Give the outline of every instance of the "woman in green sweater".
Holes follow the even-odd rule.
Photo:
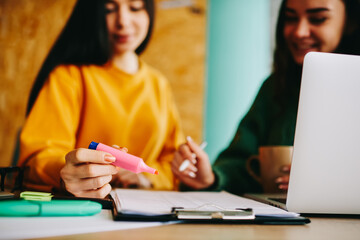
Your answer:
[[[305,54],[311,51],[326,52],[334,52],[348,54],[360,54],[360,0],[284,0],[280,8],[276,32],[276,47],[274,55],[274,61],[273,72],[263,84],[250,110],[242,120],[230,145],[218,157],[212,167],[206,154],[189,136],[187,142],[180,146],[172,163],[172,171],[182,183],[181,188],[199,190],[225,190],[237,194],[241,194],[249,192],[262,192],[262,186],[250,176],[246,169],[246,160],[252,155],[257,155],[259,146],[282,145],[293,145],[298,104],[302,65]],[[279,189],[287,190],[290,166],[285,166],[281,169],[284,173],[275,180]],[[179,171],[179,167],[185,159],[190,160],[190,164],[185,170]]]

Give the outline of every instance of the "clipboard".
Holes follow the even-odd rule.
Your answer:
[[[255,219],[255,216],[251,208],[243,209],[239,208],[233,209],[227,209],[214,205],[205,204],[196,208],[190,209],[186,209],[182,207],[174,207],[171,212],[175,215],[178,220],[244,220]],[[213,207],[213,210],[202,210],[209,206]]]
[[[194,195],[203,199],[207,199],[219,202],[230,199],[235,204],[239,201],[241,202],[244,198],[225,192],[174,192],[127,189],[120,189],[113,191],[110,195],[113,201],[113,219],[116,221],[157,221],[161,222],[172,221],[177,221],[181,223],[232,224],[265,224],[288,225],[301,225],[310,223],[309,219],[296,215],[287,214],[276,216],[256,215],[254,209],[250,208],[245,208],[241,206],[237,207],[229,206],[231,207],[224,207],[217,204],[207,202],[191,207],[185,202],[186,207],[180,206],[176,206],[170,207],[166,210],[160,211],[158,207],[162,208],[163,202],[157,203],[154,199],[165,200],[169,195],[178,198],[184,197],[191,200]],[[260,206],[272,208],[274,207],[264,204]],[[140,203],[138,209],[134,204],[134,202]],[[197,200],[193,204],[201,202]],[[144,211],[146,205],[148,211]],[[127,206],[132,204],[132,208]],[[125,201],[121,200],[124,196]],[[246,199],[247,202],[252,200]],[[284,211],[280,209],[278,211]]]
[[[254,221],[255,216],[252,209],[239,209],[227,210],[219,208],[219,210],[200,210],[201,207],[194,209],[186,209],[182,207],[175,207],[172,209],[170,214],[153,215],[149,215],[141,213],[122,211],[124,212],[118,212],[114,204],[113,212],[113,216],[115,221],[156,221],[164,222],[169,221],[176,221],[198,223],[231,223],[248,220]]]

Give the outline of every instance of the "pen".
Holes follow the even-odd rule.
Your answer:
[[[11,216],[15,217],[34,216],[90,216],[98,213],[101,211],[102,207],[100,203],[95,202],[87,200],[62,200],[40,201],[18,200],[7,200],[3,201],[0,201],[0,216]]]
[[[190,161],[186,159],[186,160],[183,161],[179,168],[179,171],[182,172],[190,165]],[[207,146],[207,142],[205,141],[203,141],[200,145],[199,147],[202,149],[203,149]],[[192,157],[195,159],[196,158],[196,154],[194,153],[192,153]],[[192,174],[189,173],[189,174],[191,177],[195,177],[195,174],[194,173]],[[196,164],[196,163],[197,162],[193,163]]]
[[[202,150],[207,146],[207,142],[205,141],[203,141],[199,146]],[[196,162],[196,154],[194,153],[192,153],[192,156],[195,160]],[[196,164],[196,163],[197,162],[193,163]]]

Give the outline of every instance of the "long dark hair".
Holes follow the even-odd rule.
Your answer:
[[[278,86],[279,95],[287,86],[287,81],[300,81],[301,75],[301,66],[297,65],[294,60],[287,45],[284,37],[285,15],[286,4],[287,0],[283,0],[280,8],[276,30],[276,45],[274,55],[273,72],[279,81]],[[340,43],[338,47],[334,52],[338,53],[360,55],[360,0],[341,0],[345,3],[346,21],[344,32]]]
[[[57,66],[61,64],[90,65],[91,64],[102,65],[109,61],[113,53],[111,47],[108,35],[106,24],[105,0],[78,0],[70,17],[59,37],[50,51],[39,72],[36,78],[29,96],[26,115],[29,114],[41,89],[52,70]],[[144,51],[151,37],[154,23],[154,0],[144,0],[145,4],[145,8],[149,16],[150,22],[147,35],[144,40],[135,51],[139,55]]]

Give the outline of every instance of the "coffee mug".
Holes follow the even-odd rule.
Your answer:
[[[251,156],[247,161],[247,170],[252,177],[261,184],[265,193],[278,193],[283,191],[280,190],[275,182],[276,178],[277,178],[285,174],[281,172],[282,166],[291,164],[293,150],[293,146],[260,146],[259,149],[259,154],[255,156]],[[257,161],[259,165],[260,169],[260,173],[258,174],[254,171],[252,167],[254,162],[252,161]]]

